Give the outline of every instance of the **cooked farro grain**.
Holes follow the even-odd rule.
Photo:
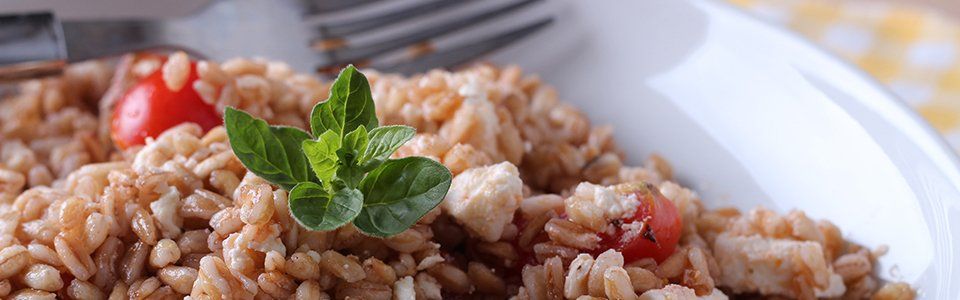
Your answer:
[[[106,296],[100,288],[93,284],[85,281],[74,279],[67,288],[66,294],[72,299],[83,300],[101,300],[106,298]]]
[[[859,252],[855,253],[846,254],[840,257],[833,263],[833,267],[836,273],[842,277],[845,282],[850,282],[869,274],[872,270],[872,265],[869,257],[864,253]]]
[[[189,294],[195,281],[198,279],[198,270],[190,267],[172,266],[167,266],[157,271],[157,277],[162,283],[171,287],[176,292],[182,294]]]
[[[347,257],[333,250],[329,250],[320,255],[320,263],[323,269],[348,282],[352,283],[364,279],[366,275],[361,265],[356,260],[356,258]]]
[[[547,222],[544,226],[543,230],[547,233],[551,240],[555,241],[562,245],[579,249],[588,250],[597,248],[601,238],[593,231],[588,230],[573,222],[559,218],[554,218]]]
[[[506,292],[506,284],[503,279],[498,276],[493,270],[478,262],[470,262],[468,266],[468,270],[467,272],[471,283],[476,287],[478,291],[486,294],[501,295]]]
[[[606,269],[603,273],[603,281],[605,296],[611,299],[615,299],[632,300],[637,299],[637,295],[634,291],[629,275],[622,267],[616,266]]]
[[[157,245],[152,248],[149,257],[150,266],[157,269],[161,269],[166,266],[176,262],[180,259],[181,255],[180,249],[176,243],[169,239],[164,239],[159,241]]]
[[[21,282],[25,285],[31,288],[52,292],[60,290],[65,285],[58,270],[49,265],[43,264],[34,264],[25,269],[22,275]]]
[[[161,68],[162,72],[162,78],[167,88],[173,91],[178,91],[182,89],[187,82],[191,66],[190,65],[189,58],[186,53],[179,51],[169,56],[167,60]]]
[[[14,96],[0,100],[0,297],[18,299],[69,297],[77,299],[129,298],[254,299],[281,298],[310,299],[352,298],[439,299],[444,297],[542,299],[630,299],[662,296],[726,298],[720,290],[772,297],[807,297],[913,299],[916,293],[905,283],[882,283],[874,276],[877,254],[844,240],[841,231],[829,221],[815,220],[797,210],[783,215],[761,208],[742,214],[734,209],[706,210],[697,193],[671,181],[674,171],[661,156],[651,155],[641,166],[629,166],[615,144],[611,126],[594,126],[580,111],[560,101],[555,90],[515,67],[474,66],[457,72],[435,71],[407,77],[367,71],[379,119],[385,124],[415,125],[420,133],[400,148],[395,157],[426,156],[441,162],[463,181],[451,192],[469,202],[444,204],[426,215],[414,227],[388,239],[369,238],[350,225],[328,233],[306,230],[290,216],[286,191],[248,172],[235,156],[222,126],[205,133],[196,124],[177,125],[141,146],[121,151],[110,146],[109,122],[113,107],[129,86],[158,70],[169,89],[194,88],[203,100],[221,110],[230,105],[277,124],[305,127],[311,107],[326,97],[330,84],[308,75],[296,74],[285,64],[257,59],[196,62],[197,81],[187,82],[191,64],[184,53],[176,53],[163,62],[154,55],[129,55],[115,66],[100,62],[71,65],[62,77],[25,82]],[[617,183],[648,182],[676,206],[682,220],[682,235],[676,252],[660,263],[650,258],[628,262],[603,239],[621,225],[603,197],[617,194]],[[790,275],[791,293],[765,284],[751,290],[725,281],[743,268],[728,256],[718,257],[717,245],[732,239],[817,250],[783,257],[786,265],[807,267],[781,271],[770,276]],[[512,171],[509,177],[493,173],[477,176],[482,171]],[[735,248],[721,251],[725,256],[743,249]]]

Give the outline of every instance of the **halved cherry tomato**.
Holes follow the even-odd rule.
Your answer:
[[[641,187],[635,192],[640,202],[636,212],[629,218],[623,219],[621,224],[629,224],[636,221],[645,222],[645,226],[641,226],[632,230],[626,230],[619,226],[612,234],[601,234],[601,251],[608,249],[614,249],[621,252],[626,263],[643,258],[652,257],[658,262],[662,262],[674,252],[681,235],[682,227],[681,218],[675,205],[658,191],[654,186]]]
[[[115,143],[119,148],[124,149],[131,146],[144,144],[145,137],[155,137],[167,129],[186,122],[192,122],[197,124],[205,131],[221,124],[222,119],[213,106],[205,103],[193,87],[193,82],[198,79],[195,63],[191,63],[191,69],[186,85],[178,91],[172,91],[166,87],[161,70],[156,71],[129,89],[116,105],[111,122],[111,135]]]

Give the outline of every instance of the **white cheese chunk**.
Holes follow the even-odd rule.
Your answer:
[[[518,208],[522,199],[522,182],[517,168],[508,161],[493,165],[469,169],[453,178],[449,191],[442,204],[443,209],[471,233],[486,241],[492,242],[499,240],[506,226],[511,223],[514,213]]]
[[[763,295],[780,295],[790,297],[797,297],[794,284],[795,280],[803,280],[812,284],[816,297],[839,297],[846,291],[841,278],[828,266],[821,247],[817,242],[767,238],[756,235],[748,236],[735,236],[725,233],[718,236],[713,246],[715,257],[724,274],[719,278],[718,285],[726,287],[738,293],[759,293]]]

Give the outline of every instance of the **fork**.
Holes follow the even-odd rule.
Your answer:
[[[119,55],[131,51],[176,49],[185,51],[197,57],[222,60],[240,56],[268,57],[285,61],[298,70],[331,73],[348,64],[407,74],[438,68],[454,68],[514,42],[545,27],[554,20],[550,14],[506,22],[509,26],[492,34],[481,35],[469,32],[475,28],[502,22],[493,22],[537,9],[536,0],[509,0],[490,5],[488,1],[452,0],[401,1],[397,0],[236,0],[232,1],[212,1],[200,11],[181,18],[153,20],[59,20],[51,11],[0,16],[0,81],[21,79],[58,74],[67,63]],[[417,23],[439,16],[455,14],[460,11],[456,17]],[[455,43],[444,44],[444,40],[456,40],[458,35],[468,36]]]

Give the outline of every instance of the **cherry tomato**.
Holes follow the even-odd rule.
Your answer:
[[[159,69],[129,89],[116,105],[111,122],[111,134],[115,143],[119,148],[124,149],[131,146],[144,144],[145,137],[155,137],[167,129],[186,122],[192,122],[197,124],[205,131],[221,124],[222,119],[213,106],[205,103],[193,87],[193,83],[197,78],[195,63],[191,63],[191,70],[186,84],[178,91],[171,91],[166,86]]]
[[[614,249],[620,251],[624,257],[625,262],[630,262],[643,258],[651,257],[660,263],[674,252],[681,235],[682,225],[680,215],[675,205],[652,186],[640,187],[635,193],[640,200],[640,204],[632,217],[623,219],[621,224],[629,224],[635,222],[645,222],[645,226],[637,227],[627,231],[618,225],[612,234],[601,234],[601,250]]]

